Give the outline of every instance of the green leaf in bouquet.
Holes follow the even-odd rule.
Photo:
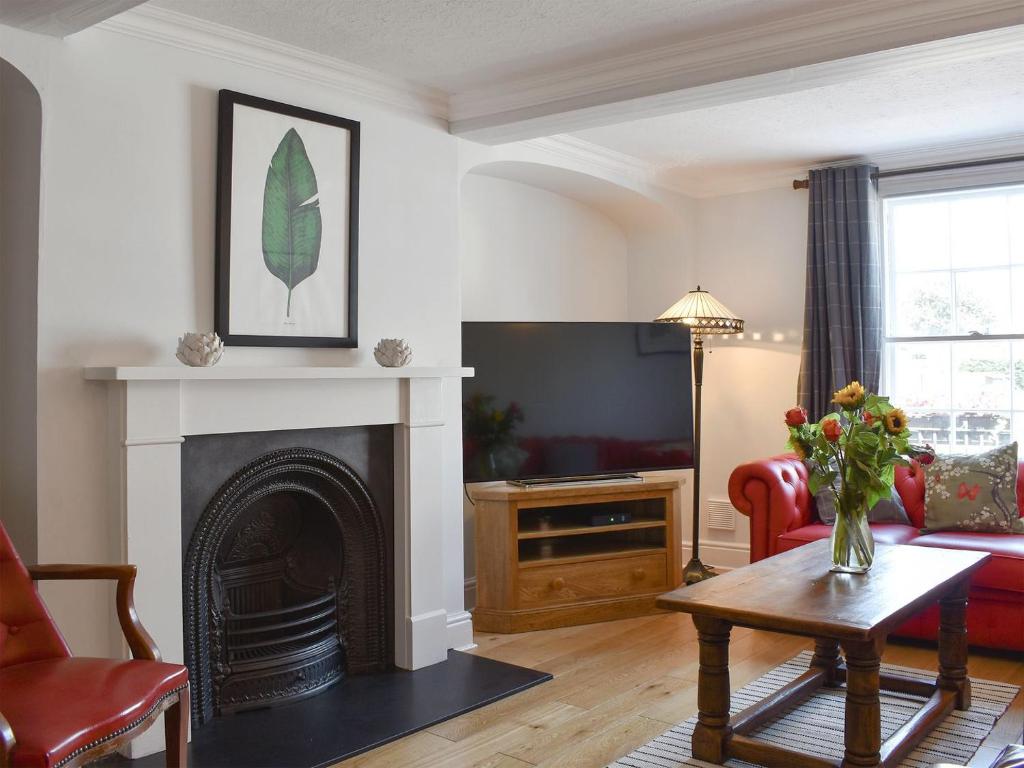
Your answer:
[[[881,467],[878,475],[881,481],[890,487],[894,484],[894,479],[895,469],[893,464],[886,464]]]
[[[808,488],[811,494],[816,495],[822,488],[831,487],[838,476],[838,472],[832,471],[823,474],[820,470],[815,470],[810,473],[808,480]]]

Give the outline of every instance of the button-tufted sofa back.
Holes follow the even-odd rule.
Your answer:
[[[71,656],[70,650],[41,600],[27,571],[2,524],[0,524],[0,668],[42,659]]]

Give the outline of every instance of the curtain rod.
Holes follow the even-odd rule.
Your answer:
[[[1024,162],[1024,154],[1003,157],[950,163],[890,170],[877,172],[873,177],[882,178],[925,173],[1002,164],[1020,162]],[[809,179],[794,179],[792,183],[794,190],[809,188]]]

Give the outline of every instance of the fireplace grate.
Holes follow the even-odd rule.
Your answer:
[[[339,629],[340,592],[333,577],[329,579],[325,589],[302,584],[295,579],[285,558],[222,569],[220,575],[222,603],[217,622],[222,628],[222,640],[214,675],[218,713],[223,714],[267,706],[317,693],[340,679],[344,669],[344,650]]]

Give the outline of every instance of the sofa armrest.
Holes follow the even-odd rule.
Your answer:
[[[157,645],[142,624],[135,609],[133,592],[137,569],[135,565],[127,564],[106,565],[102,564],[55,564],[28,566],[28,570],[32,580],[90,580],[94,579],[113,580],[117,581],[116,602],[118,618],[122,631],[135,659],[161,661],[161,655]]]
[[[730,501],[742,513],[750,518],[751,563],[777,553],[777,539],[782,533],[812,523],[814,511],[807,483],[808,473],[804,464],[794,455],[783,455],[740,465],[731,473],[728,486]]]

